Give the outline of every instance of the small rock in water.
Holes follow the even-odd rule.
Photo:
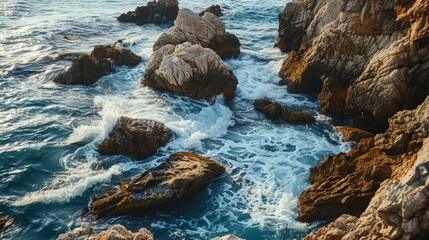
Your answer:
[[[223,174],[226,169],[214,161],[192,152],[179,152],[169,156],[167,160],[156,167],[147,170],[140,175],[127,182],[120,183],[118,188],[111,189],[99,197],[93,200],[90,207],[91,212],[96,219],[111,215],[136,214],[141,214],[160,209],[177,205],[180,202],[188,198],[207,187],[213,179]]]
[[[77,228],[59,236],[56,240],[117,240],[154,240],[153,235],[145,228],[141,228],[138,232],[134,233],[128,230],[123,226],[119,224],[114,225],[108,229],[97,234],[93,228],[89,223],[81,223],[81,227]]]
[[[12,225],[14,221],[12,218],[0,218],[0,231]]]
[[[244,240],[246,239],[240,238],[232,234],[228,234],[230,235],[225,235],[227,236],[213,238],[213,240]]]
[[[207,12],[208,12],[212,13],[218,17],[224,16],[223,15],[222,10],[220,6],[218,5],[213,5],[209,7],[205,10],[203,11],[198,15],[202,16]]]
[[[126,13],[121,14],[117,19],[118,21],[123,22],[134,22],[138,25],[141,25],[151,23],[155,23],[157,24],[169,22],[175,20],[177,16],[179,10],[178,5],[178,0],[159,0],[157,1],[150,2],[145,6],[137,7],[134,11],[130,11]]]
[[[261,112],[265,114],[269,118],[274,119],[278,119],[286,123],[297,124],[315,123],[315,118],[310,114],[306,112],[302,111],[291,111],[283,107],[278,103],[268,100],[264,99],[254,100],[254,106],[256,110]]]
[[[149,156],[155,154],[159,148],[167,144],[173,135],[173,132],[162,124],[151,120],[133,119],[122,116],[117,121],[112,131],[107,139],[102,142],[98,149],[99,152],[103,155],[119,155],[121,154],[128,155],[138,160]]]

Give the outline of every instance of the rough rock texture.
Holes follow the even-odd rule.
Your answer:
[[[231,234],[221,237],[217,237],[212,240],[245,240],[243,239]]]
[[[86,54],[79,57],[73,61],[71,66],[63,72],[54,77],[53,81],[59,83],[69,85],[91,85],[95,83],[100,78],[110,73],[113,69],[111,63],[107,60],[103,59],[99,61],[93,59],[88,55]]]
[[[95,46],[94,50],[91,52],[91,56],[94,60],[98,61],[104,59],[111,59],[115,65],[120,66],[125,65],[129,67],[133,67],[139,64],[142,60],[142,58],[131,51],[129,49],[120,47],[115,45],[108,45],[106,46],[100,45],[96,46]]]
[[[188,9],[181,9],[174,23],[174,26],[160,36],[156,41],[154,45],[154,51],[155,51],[167,45],[176,45],[188,42],[200,45],[205,48],[210,48],[213,50],[222,58],[237,57],[240,53],[240,47],[241,45],[238,39],[235,35],[226,32],[225,25],[218,17],[208,11],[201,17]]]
[[[138,160],[154,154],[161,147],[167,144],[173,135],[172,131],[160,123],[151,120],[133,119],[122,116],[117,121],[111,133],[109,133],[109,137],[102,142],[98,148],[98,151],[103,155],[128,155]]]
[[[376,135],[373,139],[369,138],[362,139],[356,147],[350,153],[341,153],[335,156],[326,157],[321,164],[311,169],[309,180],[313,185],[299,196],[299,220],[309,222],[320,220],[331,220],[345,213],[358,216],[365,210],[381,183],[387,179],[396,177],[402,171],[410,166],[409,161],[421,147],[423,140],[429,136],[429,97],[417,109],[398,112],[389,121],[389,128],[385,133]]]
[[[170,91],[177,94],[187,96],[192,98],[209,100],[214,96],[222,93],[226,100],[231,100],[234,96],[235,91],[238,83],[237,79],[230,68],[225,65],[222,60],[213,50],[186,42],[186,43],[175,46],[171,45],[167,45],[155,51],[152,55],[147,66],[142,84],[147,86]]]
[[[213,5],[209,7],[205,10],[203,11],[198,15],[202,16],[207,12],[209,12],[217,16],[218,17],[224,16],[223,15],[222,10],[220,6],[218,5]]]
[[[150,2],[145,6],[138,7],[133,11],[126,13],[121,14],[117,19],[118,21],[123,22],[135,22],[137,25],[141,25],[149,23],[156,23],[156,24],[169,22],[175,20],[177,16],[179,9],[178,4],[178,0],[157,0],[159,1],[153,0],[155,1]]]
[[[280,76],[287,85],[290,92],[320,92],[319,103],[324,113],[332,116],[354,118],[359,124],[375,126],[375,129],[386,129],[387,119],[400,110],[414,108],[422,102],[429,93],[429,84],[426,80],[429,76],[429,45],[425,44],[428,40],[427,32],[429,11],[427,1],[387,0],[349,0],[302,0],[288,3],[280,16],[279,47],[285,51],[291,51],[280,70]]]
[[[356,128],[347,126],[338,126],[337,125],[336,130],[340,132],[342,136],[342,140],[345,142],[351,141],[358,142],[362,139],[365,138],[373,138],[374,136],[374,134],[361,129]]]
[[[341,240],[344,235],[349,232],[350,232],[354,225],[357,220],[357,217],[352,216],[344,214],[334,221],[327,226],[320,229],[315,233],[311,233],[302,240]]]
[[[113,226],[108,229],[97,234],[93,228],[89,223],[82,223],[80,227],[59,236],[56,240],[154,240],[153,236],[146,228],[141,228],[138,232],[134,233],[128,230],[123,226],[118,224]]]
[[[174,206],[179,202],[188,198],[207,187],[211,180],[223,174],[225,169],[216,162],[194,153],[188,152],[181,152],[170,155],[168,159],[156,167],[148,170],[144,172],[130,181],[120,183],[119,188],[109,190],[91,203],[90,209],[94,217],[98,218],[110,215],[135,214],[141,214],[162,208]]]
[[[292,111],[287,109],[283,107],[278,103],[270,101],[271,100],[262,99],[260,100],[255,100],[253,104],[256,110],[261,112],[265,114],[268,118],[281,120],[286,123],[297,124],[314,123],[315,119],[312,115],[306,112],[302,111]]]
[[[12,225],[14,221],[12,218],[0,218],[0,232],[4,229]]]

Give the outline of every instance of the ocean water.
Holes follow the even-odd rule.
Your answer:
[[[169,154],[179,151],[193,151],[217,160],[227,169],[225,174],[211,183],[209,187],[176,209],[168,211],[140,216],[111,217],[91,222],[97,230],[103,230],[114,224],[119,223],[134,231],[142,227],[148,228],[157,239],[209,239],[227,234],[235,234],[248,240],[265,239],[299,239],[316,228],[317,224],[297,223],[297,197],[309,186],[307,179],[310,167],[322,161],[324,156],[349,149],[348,145],[341,143],[332,125],[332,120],[320,114],[315,96],[287,94],[285,87],[279,86],[277,72],[285,55],[273,47],[277,34],[277,15],[288,1],[252,0],[217,0],[224,10],[223,20],[228,30],[238,36],[242,44],[242,53],[239,58],[225,61],[233,69],[239,81],[235,100],[225,103],[220,96],[211,102],[197,101],[167,93],[139,87],[154,41],[172,24],[138,26],[116,22],[116,18],[119,14],[133,9],[147,1],[80,0],[74,1],[54,0],[2,0],[0,7],[0,215],[13,217],[16,223],[0,235],[0,239],[54,239],[60,234],[79,226],[82,221],[81,214],[92,198],[122,181],[127,180],[147,169],[161,163]],[[71,62],[54,60],[57,54],[63,52],[90,52],[94,45],[115,43],[119,39],[124,39],[133,51],[142,56],[145,61],[135,68],[120,67],[114,74],[104,77],[94,86],[63,86],[51,82],[51,78],[68,66]],[[175,138],[155,155],[142,161],[136,161],[124,156],[105,157],[98,154],[96,148],[107,135],[120,115],[156,120],[165,124],[175,132]],[[316,124],[299,126],[272,122],[253,109],[252,101],[260,98],[269,98],[292,108],[307,110],[317,117]],[[179,6],[199,12],[215,2],[205,0],[181,0]]]

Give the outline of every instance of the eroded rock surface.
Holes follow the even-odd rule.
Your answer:
[[[237,57],[240,53],[240,43],[237,37],[230,33],[226,32],[224,23],[215,15],[207,11],[202,17],[188,9],[181,9],[178,14],[177,18],[174,22],[174,26],[162,34],[156,41],[154,45],[154,51],[155,51],[167,45],[178,45],[187,42],[200,45],[205,48],[210,48],[213,50],[222,58]]]
[[[92,201],[90,209],[94,217],[98,218],[110,215],[135,214],[143,214],[147,212],[157,210],[163,207],[171,207],[188,198],[207,187],[211,180],[223,174],[225,170],[221,165],[214,161],[194,153],[188,152],[181,152],[170,155],[168,159],[157,167],[147,170],[140,175],[127,182],[123,182],[119,184],[119,188],[112,189]]]
[[[126,229],[124,226],[117,224],[113,226],[108,229],[97,234],[92,226],[88,223],[81,223],[81,227],[77,228],[59,236],[56,240],[154,240],[153,235],[145,228],[141,228],[138,232],[134,233]]]
[[[128,155],[138,160],[147,157],[156,153],[159,148],[167,144],[173,135],[173,132],[162,124],[151,120],[133,119],[122,116],[117,121],[111,133],[109,133],[109,137],[102,142],[98,148],[98,152],[103,155]]]
[[[271,119],[276,119],[286,123],[297,124],[315,123],[315,118],[310,114],[306,112],[302,111],[292,111],[287,109],[283,107],[278,103],[269,100],[264,99],[256,100],[253,104],[256,110],[266,114],[264,115]]]
[[[280,70],[280,76],[290,92],[320,92],[319,103],[324,113],[332,116],[354,118],[359,124],[375,126],[376,130],[387,128],[387,119],[397,112],[404,109],[413,109],[423,102],[429,91],[427,79],[429,72],[429,45],[425,44],[428,40],[427,32],[429,11],[427,1],[405,1],[367,0],[363,1],[353,0],[349,1],[333,0],[302,0],[288,3],[280,16],[279,41],[277,45],[284,51],[291,51]]]
[[[309,222],[320,220],[332,220],[344,213],[359,216],[366,208],[381,184],[386,180],[397,176],[400,171],[409,167],[409,161],[421,147],[423,140],[429,136],[429,98],[415,110],[407,110],[396,113],[389,121],[389,128],[385,133],[377,135],[373,138],[364,138],[350,153],[341,153],[334,156],[326,157],[321,164],[311,169],[309,180],[313,185],[299,196],[299,220]]]
[[[155,0],[151,2],[148,2],[146,6],[142,6],[138,7],[133,11],[126,13],[121,14],[117,19],[118,21],[123,22],[133,22],[137,24],[137,25],[141,25],[151,23],[157,23],[155,24],[170,22],[175,20],[177,16],[179,9],[178,4],[179,6],[178,0]]]
[[[237,79],[230,68],[225,65],[220,57],[212,50],[208,48],[204,48],[199,45],[188,43],[176,45],[167,45],[155,51],[152,55],[147,66],[142,84],[148,86],[163,90],[167,90],[177,94],[187,96],[192,98],[209,100],[218,94],[222,94],[226,100],[231,100],[234,96],[235,91],[238,83]]]

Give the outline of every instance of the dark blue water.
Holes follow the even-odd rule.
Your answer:
[[[119,222],[133,231],[145,226],[159,239],[206,239],[231,233],[247,239],[281,239],[300,238],[316,227],[297,222],[297,196],[308,187],[307,179],[309,168],[322,160],[323,156],[348,148],[340,144],[329,119],[320,114],[314,98],[287,93],[284,87],[278,86],[277,71],[284,56],[273,47],[277,33],[277,15],[285,5],[285,1],[253,0],[217,1],[224,9],[224,21],[228,30],[238,36],[242,44],[242,53],[239,59],[225,61],[233,69],[239,80],[237,96],[232,102],[225,103],[220,99],[211,104],[138,87],[156,37],[171,26],[167,24],[138,26],[116,22],[115,16],[146,3],[138,0],[125,1],[89,0],[67,1],[33,0],[3,0],[0,6],[0,215],[13,217],[16,223],[0,236],[1,239],[54,239],[60,234],[81,224],[81,212],[93,196],[158,164],[170,154],[177,151],[194,151],[217,160],[227,168],[226,174],[216,180],[205,190],[176,210],[142,216],[127,216],[103,219],[92,223],[99,231]],[[132,45],[131,49],[146,60],[134,69],[122,67],[113,74],[102,78],[94,87],[63,86],[52,83],[50,79],[70,63],[55,60],[55,56],[63,51],[89,52],[94,45],[115,43],[120,38]],[[164,123],[175,132],[176,138],[154,156],[140,162],[135,162],[125,156],[107,157],[101,156],[94,150],[112,128],[117,118],[122,115],[156,120]],[[279,125],[267,120],[253,109],[252,100],[266,97],[291,107],[308,110],[317,116],[317,123],[310,126]],[[214,3],[210,1],[188,1],[180,1],[180,6],[199,12]],[[72,42],[64,37],[72,35]]]

